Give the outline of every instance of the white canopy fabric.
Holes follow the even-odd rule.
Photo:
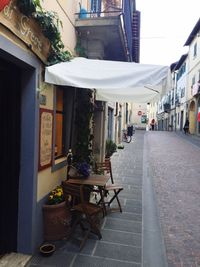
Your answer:
[[[47,67],[45,71],[45,82],[58,85],[90,89],[96,89],[96,100],[119,102],[129,102],[146,103],[152,100],[158,93],[162,93],[170,83],[170,74],[169,67],[165,66],[142,64],[130,62],[109,61],[103,60],[98,60],[82,58],[77,57],[68,62],[63,62]]]

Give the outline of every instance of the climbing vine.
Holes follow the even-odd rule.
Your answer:
[[[87,89],[89,90],[78,89],[77,95],[76,110],[75,124],[76,126],[76,141],[75,150],[74,161],[79,162],[86,162],[90,164],[91,164],[92,158],[92,142],[93,138],[92,129],[91,125],[93,116],[94,109],[94,105],[92,99],[93,99],[93,95],[92,90]]]
[[[17,5],[19,8],[20,12],[26,15],[26,16],[34,18],[39,25],[45,37],[49,39],[51,46],[51,50],[48,57],[48,64],[50,65],[63,61],[69,61],[72,57],[72,56],[69,51],[64,50],[64,45],[61,39],[60,27],[62,27],[62,23],[59,18],[57,13],[56,12],[48,11],[44,10],[41,5],[39,0],[17,0]]]

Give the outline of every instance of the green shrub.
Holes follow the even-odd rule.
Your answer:
[[[113,153],[117,151],[117,146],[112,140],[108,139],[106,141],[106,157],[111,157]]]

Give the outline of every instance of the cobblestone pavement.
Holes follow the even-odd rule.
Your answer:
[[[145,136],[146,138],[150,166],[153,178],[153,182],[159,211],[161,225],[165,243],[168,262],[169,267],[200,267],[200,163],[200,139],[171,132],[158,132],[147,132]]]

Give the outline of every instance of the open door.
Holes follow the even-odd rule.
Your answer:
[[[5,61],[0,58],[0,126],[2,139],[1,140],[0,167],[0,186],[1,190],[0,197],[0,240],[1,238],[0,246],[0,254],[16,251],[17,249],[18,216],[18,190],[20,166],[20,122],[21,105],[20,74],[20,70],[14,65]]]

